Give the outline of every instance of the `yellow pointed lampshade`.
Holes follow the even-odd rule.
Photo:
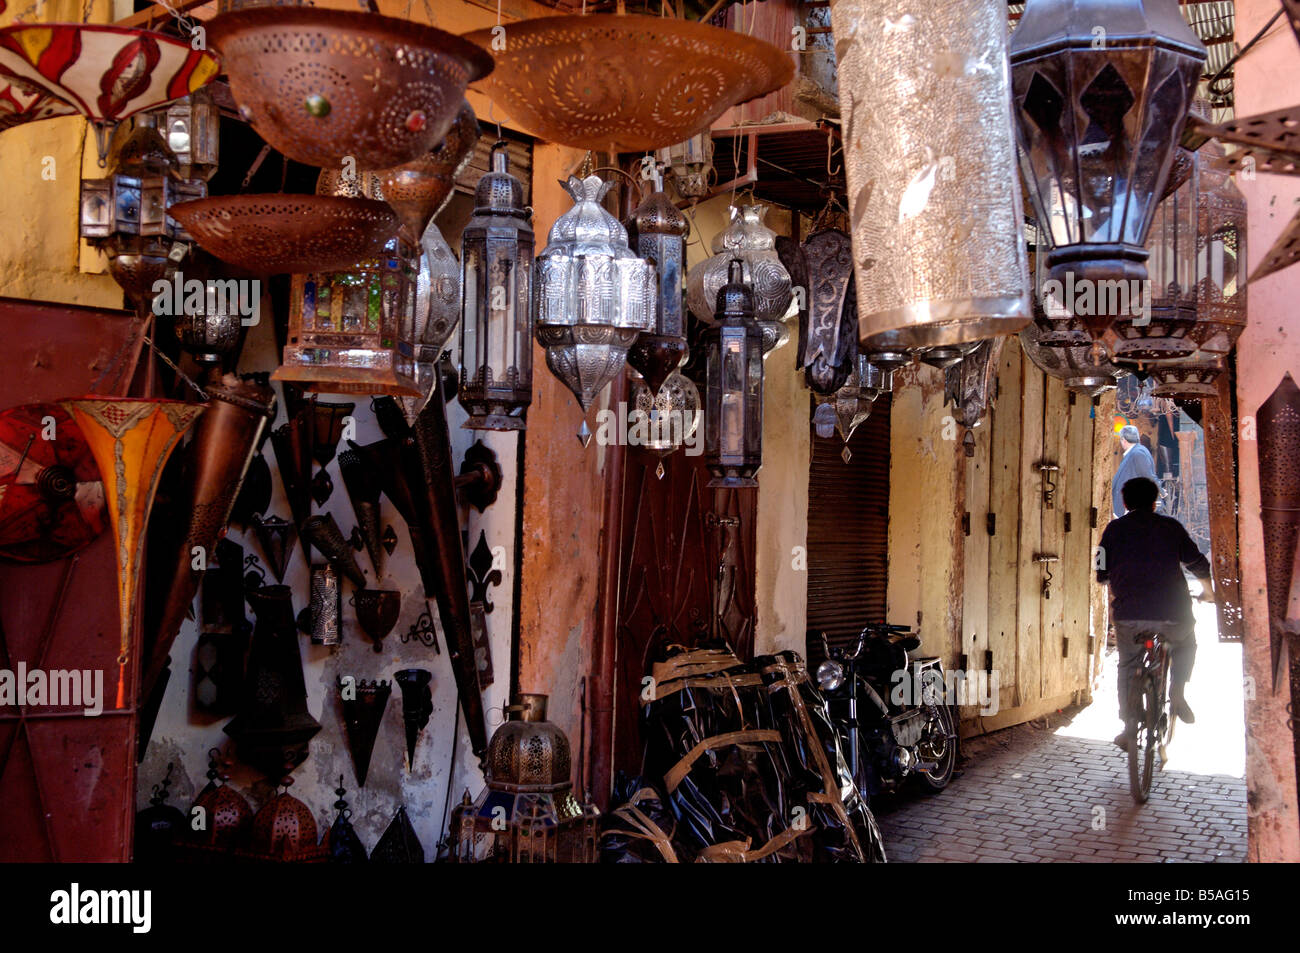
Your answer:
[[[163,399],[89,396],[60,402],[80,428],[101,472],[111,527],[116,535],[120,623],[119,679],[116,708],[125,708],[125,670],[131,653],[133,621],[135,617],[146,525],[163,468],[174,449],[204,409],[203,405]]]

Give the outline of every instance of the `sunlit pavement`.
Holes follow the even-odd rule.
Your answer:
[[[1115,684],[1116,652],[1108,652],[1092,706],[966,742],[963,772],[939,795],[908,794],[874,803],[890,861],[987,862],[1240,862],[1246,857],[1243,688],[1240,646],[1218,643],[1213,605],[1197,605],[1198,656],[1187,696],[1197,720],[1193,725],[1178,723],[1169,753],[1169,767],[1155,776],[1149,802],[1138,806],[1130,796],[1126,757],[1110,742],[1119,729]]]

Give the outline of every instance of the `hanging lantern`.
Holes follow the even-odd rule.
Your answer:
[[[536,333],[551,372],[575,394],[584,414],[612,378],[623,370],[629,349],[640,333],[655,328],[656,267],[636,256],[628,245],[626,228],[599,204],[613,184],[593,175],[581,179],[572,175],[564,187],[576,204],[557,219],[551,230],[547,247],[537,258]],[[578,435],[585,445],[591,436],[584,419]]]
[[[995,396],[995,371],[1004,341],[1000,337],[980,342],[966,353],[958,364],[948,367],[945,372],[945,404],[952,403],[954,420],[964,427],[963,446],[967,457],[974,456],[975,442],[973,431],[989,408]]]
[[[208,182],[217,169],[219,155],[219,139],[220,113],[209,88],[205,86],[168,106],[164,115],[162,132],[167,145],[176,158],[182,179],[197,179]]]
[[[656,283],[653,330],[639,335],[628,354],[628,363],[644,376],[650,393],[657,393],[671,373],[680,366],[688,353],[683,310],[683,288],[686,237],[689,231],[687,219],[663,192],[661,180],[657,171],[654,178],[655,191],[634,210],[627,224],[629,240],[634,253],[654,266]]]
[[[807,309],[806,331],[799,361],[804,370],[806,383],[817,394],[833,394],[845,385],[856,369],[857,344],[856,323],[856,292],[853,276],[853,264],[850,237],[842,231],[832,228],[822,228],[812,233],[799,248],[800,264],[806,269]]]
[[[491,171],[482,176],[476,190],[476,210],[461,235],[463,314],[460,335],[459,399],[469,415],[463,426],[470,429],[524,430],[526,410],[531,401],[532,357],[531,304],[534,237],[530,224],[531,210],[523,206],[523,184],[508,172],[507,143],[498,141],[491,150]]]
[[[634,379],[632,387],[632,409],[629,415],[628,442],[664,458],[679,449],[696,434],[702,416],[700,396],[696,385],[675,369],[657,391],[652,391],[644,380]],[[665,474],[662,459],[656,467],[656,477],[661,478]]]
[[[451,862],[561,863],[596,862],[598,810],[592,805],[580,803],[572,792],[570,743],[561,729],[546,720],[547,695],[521,694],[506,710],[514,716],[494,732],[485,757],[486,788],[475,802],[470,800],[467,791],[463,803],[453,810],[449,837]]]
[[[709,132],[701,132],[681,142],[660,149],[657,154],[659,164],[667,167],[672,181],[679,195],[683,198],[698,201],[708,195],[710,177],[713,171],[713,160],[714,143]]]
[[[917,5],[906,0],[839,0],[830,8],[838,55],[838,79],[844,124],[844,147],[855,266],[860,341],[870,350],[947,346],[1018,331],[1031,317],[1006,68],[1006,5],[998,0],[962,0],[954,4]]]
[[[291,285],[288,344],[284,348],[282,365],[272,374],[273,379],[296,382],[309,391],[352,394],[385,394],[419,396],[415,378],[413,333],[418,262],[411,257],[410,249],[393,233],[380,254],[341,272],[294,274]],[[321,174],[316,191],[320,195],[381,200],[377,177],[368,172],[353,176],[327,170]]]
[[[1207,50],[1180,14],[1177,0],[1096,0],[1085,4],[1068,0],[1029,0],[1009,47],[1016,123],[1031,200],[1051,247],[1047,262],[1050,276],[1058,281],[1139,282],[1147,278],[1146,237],[1174,160],[1174,151],[1192,100]],[[1104,308],[1084,318],[1094,338],[1105,332],[1114,316]]]
[[[715,236],[711,244],[713,256],[690,269],[687,278],[687,304],[696,318],[708,324],[713,322],[718,293],[729,280],[729,263],[735,258],[742,262],[744,283],[751,288],[755,318],[761,322],[780,322],[789,315],[793,294],[791,279],[776,250],[776,233],[762,222],[769,206],[751,204],[730,208],[731,221],[727,228]]]
[[[1186,359],[1152,365],[1150,371],[1158,382],[1152,393],[1156,396],[1195,398],[1215,397],[1219,389],[1213,384],[1225,366],[1225,360],[1246,326],[1246,202],[1231,177],[1222,145],[1210,139],[1196,154],[1199,178],[1197,198],[1196,323],[1187,334],[1198,346],[1196,353]]]
[[[416,385],[425,397],[416,399],[408,410],[411,417],[419,411],[439,376],[437,365],[443,351],[460,321],[462,312],[461,265],[437,226],[430,220],[421,239],[421,259],[416,291],[415,330],[416,352]]]
[[[882,394],[892,390],[892,371],[884,371],[872,364],[866,354],[855,356],[852,362],[852,370],[842,386],[829,396],[816,395],[817,406],[812,420],[817,437],[828,439],[838,432],[844,444],[841,455],[846,464],[852,458],[848,444],[857,427],[868,419],[876,399]]]
[[[753,293],[743,279],[743,263],[735,258],[731,263],[729,281],[718,293],[714,323],[703,332],[701,343],[706,353],[706,398],[704,452],[706,463],[713,476],[709,487],[745,488],[757,486],[756,475],[762,464],[762,423],[763,371],[762,334],[754,319]]]
[[[155,281],[168,277],[188,249],[189,236],[185,229],[167,214],[171,205],[206,197],[206,186],[202,181],[181,179],[177,162],[153,124],[155,116],[141,116],[129,136],[119,139],[110,159],[110,174],[103,178],[81,180],[80,209],[80,235],[92,246],[106,252],[110,273],[141,312],[150,309]]]
[[[1047,285],[1046,252],[1037,250],[1030,255],[1038,291],[1033,300],[1034,320],[1019,333],[1022,348],[1033,364],[1048,375],[1062,380],[1068,390],[1092,396],[1115,386],[1119,377],[1126,372],[1113,365],[1105,348],[1094,342],[1084,326],[1072,324],[1076,320],[1055,293],[1056,287]]]
[[[1198,163],[1194,163],[1188,180],[1157,207],[1147,238],[1149,289],[1136,306],[1125,307],[1110,308],[1114,320],[1104,336],[1116,362],[1123,365],[1144,367],[1147,361],[1153,367],[1161,363],[1186,358],[1195,353],[1196,345],[1190,334],[1197,321],[1196,283],[1198,206]]]
[[[465,165],[480,135],[476,115],[466,99],[444,140],[433,150],[403,165],[379,173],[381,189],[388,203],[397,213],[412,239],[426,231],[426,227],[446,203],[454,189],[456,176]]]

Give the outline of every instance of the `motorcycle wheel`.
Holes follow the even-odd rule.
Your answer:
[[[935,750],[938,745],[932,744],[929,736],[924,737],[919,747],[922,757],[938,762],[938,767],[930,772],[917,772],[922,790],[931,793],[937,793],[945,789],[953,777],[959,751],[959,742],[955,707],[947,705],[933,705],[928,707],[934,719],[935,726],[952,737],[941,739],[944,743],[941,750]]]

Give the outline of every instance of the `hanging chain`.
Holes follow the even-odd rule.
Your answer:
[[[144,335],[143,340],[149,346],[151,353],[162,359],[164,363],[198,394],[203,401],[209,400],[205,390],[185,373],[163,352],[155,347],[154,342],[148,335]]]
[[[160,5],[174,18],[183,36],[187,38],[192,38],[198,29],[198,25],[196,21],[175,8],[169,0],[156,0]]]

